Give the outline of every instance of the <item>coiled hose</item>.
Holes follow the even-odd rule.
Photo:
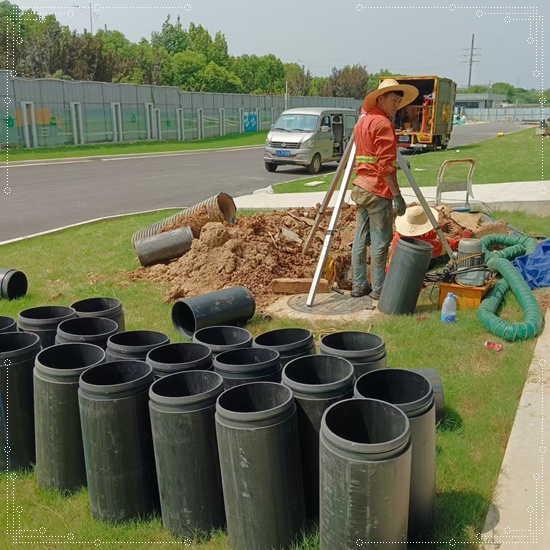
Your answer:
[[[537,245],[537,240],[528,237],[502,234],[486,235],[481,238],[482,246],[488,268],[493,271],[497,271],[503,277],[489,292],[478,308],[477,315],[480,321],[489,332],[509,342],[531,339],[539,335],[543,328],[544,320],[541,309],[535,297],[519,271],[509,261],[520,255],[533,253]],[[524,323],[510,323],[499,318],[496,314],[501,306],[506,294],[509,290],[513,292],[521,307],[524,314]],[[502,250],[491,252],[488,248],[494,245],[503,245],[508,247]]]

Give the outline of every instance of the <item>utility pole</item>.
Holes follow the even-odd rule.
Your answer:
[[[479,61],[474,59],[475,56],[479,56],[481,54],[477,54],[473,51],[480,49],[478,48],[474,48],[474,42],[475,36],[476,35],[472,34],[472,38],[469,57],[469,61],[467,63],[469,63],[469,65],[468,89],[470,88],[471,84],[472,67],[473,63],[479,63]],[[463,57],[468,57],[465,55],[463,55]],[[466,61],[461,62],[466,63]]]
[[[93,22],[92,14],[97,15],[95,16],[99,15],[97,13],[93,11],[91,2],[88,6],[89,7],[74,5],[70,6],[74,8],[84,9],[88,11],[89,11],[90,19],[90,33],[93,34]]]

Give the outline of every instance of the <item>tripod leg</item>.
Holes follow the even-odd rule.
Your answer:
[[[397,152],[397,159],[400,165],[424,210],[447,254],[452,258],[452,250],[443,233],[439,227],[438,222],[433,215],[408,166],[401,153],[398,147]]]
[[[325,214],[331,199],[350,156],[353,140],[353,135],[352,135],[344,152],[337,169],[333,177],[330,187],[325,196],[317,214],[314,223],[308,236],[303,246],[302,253],[305,254],[309,249],[319,226]]]
[[[325,236],[323,245],[307,300],[306,305],[311,307],[314,301],[317,285],[321,277],[321,274],[325,264],[335,228],[345,196],[355,159],[355,144],[353,144],[349,155],[341,185],[337,197],[336,202]]]

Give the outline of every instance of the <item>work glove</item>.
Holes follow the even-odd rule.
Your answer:
[[[400,194],[393,197],[393,201],[395,208],[395,209],[397,216],[402,216],[405,214],[406,210],[406,204],[401,194]]]

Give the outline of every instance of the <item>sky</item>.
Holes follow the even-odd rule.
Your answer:
[[[302,65],[315,76],[328,76],[334,67],[357,64],[366,65],[367,71],[374,73],[385,67],[393,73],[408,75],[435,75],[453,79],[461,88],[468,84],[471,41],[474,34],[474,49],[471,83],[488,86],[496,82],[506,82],[523,88],[550,89],[550,79],[544,73],[544,22],[550,28],[550,2],[543,0],[530,1],[521,7],[516,0],[506,9],[502,1],[484,2],[454,0],[428,3],[393,1],[386,7],[380,2],[368,3],[364,0],[339,0],[333,3],[326,0],[281,0],[269,2],[262,0],[161,0],[156,8],[151,0],[111,0],[111,5],[92,0],[92,23],[94,32],[99,28],[120,31],[134,43],[143,37],[150,39],[152,31],[160,31],[168,13],[174,23],[178,14],[185,29],[191,22],[204,25],[213,37],[218,30],[226,36],[230,55],[254,54],[261,55],[272,53],[284,62],[294,62]],[[40,7],[40,2],[15,2],[22,8],[31,8],[41,14],[54,13],[60,22],[80,32],[90,28],[89,2],[78,0],[52,0],[41,3],[48,8]]]

